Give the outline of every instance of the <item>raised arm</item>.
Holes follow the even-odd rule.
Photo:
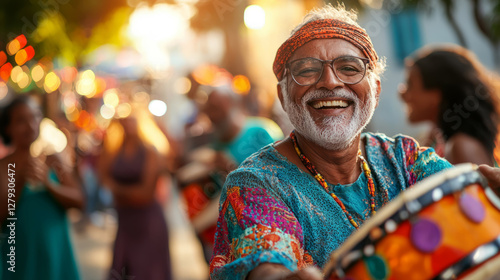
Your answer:
[[[52,179],[47,179],[45,182],[47,189],[56,200],[65,208],[74,208],[83,209],[84,205],[84,197],[81,188],[76,181],[72,169],[68,165],[63,163],[60,153],[47,157],[47,166],[54,171],[57,177],[57,181]]]

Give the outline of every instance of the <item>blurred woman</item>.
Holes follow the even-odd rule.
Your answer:
[[[79,275],[73,252],[69,234],[69,227],[65,210],[72,207],[83,208],[83,196],[80,189],[73,179],[69,166],[64,165],[60,155],[52,155],[45,158],[33,157],[30,153],[30,147],[39,134],[39,128],[42,114],[35,102],[27,96],[21,96],[16,98],[4,108],[0,117],[0,133],[5,144],[11,146],[11,153],[4,158],[0,160],[0,206],[0,221],[3,225],[2,230],[5,237],[14,235],[13,241],[6,238],[0,241],[2,252],[0,258],[2,270],[1,279],[47,279],[54,280],[79,279]],[[12,246],[14,246],[15,263],[8,263],[12,258],[6,254],[12,254]],[[14,272],[8,270],[15,264]],[[9,227],[14,222],[15,228]]]
[[[408,118],[411,123],[430,122],[435,126],[431,131],[427,145],[433,146],[438,153],[454,164],[466,162],[494,165],[494,158],[495,140],[497,136],[499,117],[497,96],[499,92],[498,81],[482,66],[471,52],[461,47],[455,46],[421,50],[416,57],[407,59],[407,76],[406,89],[401,90],[401,96],[407,107]]]
[[[123,129],[123,140],[116,151],[108,151],[101,156],[101,177],[105,186],[109,187],[113,194],[118,217],[118,229],[114,247],[113,260],[109,279],[123,278],[129,276],[138,279],[162,280],[171,279],[170,262],[169,256],[167,227],[161,206],[155,199],[155,188],[161,170],[159,157],[155,149],[145,144],[140,137],[136,118],[131,116],[118,121]],[[121,140],[108,131],[107,140],[115,142]]]

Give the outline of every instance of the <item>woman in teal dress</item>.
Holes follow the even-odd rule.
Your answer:
[[[39,134],[39,126],[41,119],[41,112],[33,100],[26,96],[16,98],[2,110],[0,121],[0,131],[3,142],[11,147],[11,153],[4,158],[0,160],[0,221],[2,225],[0,267],[0,279],[11,279],[66,280],[80,279],[69,234],[69,225],[66,215],[66,209],[73,207],[82,208],[83,204],[83,197],[81,190],[75,182],[68,166],[63,164],[61,158],[57,155],[48,156],[44,159],[31,156],[30,147]],[[9,256],[13,251],[15,255],[15,259]],[[8,209],[7,204],[15,204],[8,206],[14,210]],[[7,236],[14,236],[10,240]]]

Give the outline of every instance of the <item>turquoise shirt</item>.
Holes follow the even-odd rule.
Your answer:
[[[260,117],[248,117],[241,131],[231,142],[227,143],[219,142],[215,144],[215,149],[224,151],[239,165],[248,157],[266,145],[282,139],[283,137],[283,133],[277,124],[271,120]]]
[[[272,145],[268,145],[242,163],[239,168],[229,175],[224,187],[220,202],[220,210],[214,250],[210,268],[212,279],[244,279],[250,271],[260,264],[266,262],[282,264],[292,271],[311,265],[315,265],[321,268],[326,264],[331,253],[341,245],[355,230],[339,206],[331,196],[332,191],[339,197],[355,220],[360,226],[370,215],[370,196],[367,185],[367,178],[363,172],[354,183],[347,185],[329,185],[328,191],[322,188],[310,173],[304,172],[279,153]],[[376,210],[381,207],[400,193],[422,179],[452,166],[449,162],[436,155],[432,148],[421,148],[413,138],[399,135],[393,139],[381,134],[364,133],[362,139],[366,145],[366,159],[370,167],[376,189]]]

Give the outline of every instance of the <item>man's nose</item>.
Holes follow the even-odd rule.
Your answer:
[[[333,90],[335,88],[344,86],[344,84],[336,75],[334,69],[334,67],[331,62],[324,63],[323,70],[321,77],[316,85],[317,88],[325,88],[329,90]]]

